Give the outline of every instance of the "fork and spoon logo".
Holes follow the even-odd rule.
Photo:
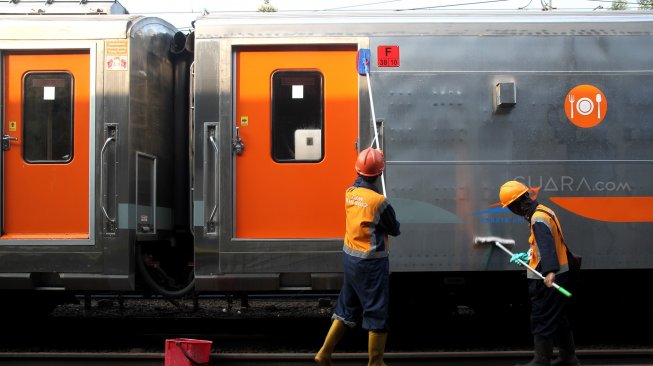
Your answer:
[[[597,88],[592,85],[578,85],[568,92],[565,101],[565,112],[569,120],[578,127],[587,128],[593,127],[599,124],[604,118],[607,108],[607,101],[604,94]]]

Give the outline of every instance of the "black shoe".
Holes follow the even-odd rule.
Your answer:
[[[555,338],[559,351],[559,356],[556,360],[551,363],[552,366],[580,366],[579,360],[577,359],[575,349],[575,344],[574,340],[573,335],[570,329],[561,329],[556,333]]]
[[[553,350],[553,339],[544,337],[539,335],[535,335],[534,338],[535,354],[533,359],[529,363],[522,365],[516,365],[519,366],[551,366],[551,361]]]

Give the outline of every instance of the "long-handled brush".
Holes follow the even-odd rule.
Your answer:
[[[509,245],[514,246],[516,242],[512,239],[507,239],[496,237],[475,237],[474,242],[476,245],[483,244],[494,244],[505,252],[512,257],[514,254],[503,245]],[[518,262],[539,277],[544,280],[545,278],[542,274],[533,268],[521,259],[517,259]],[[553,287],[560,291],[564,295],[568,297],[573,295],[568,291],[553,281]]]
[[[374,138],[371,143],[370,147],[374,147],[375,144],[377,149],[380,149],[380,144],[378,132],[376,124],[376,120],[373,97],[370,79],[370,67],[371,53],[370,49],[360,49],[357,56],[358,60],[357,59],[358,74],[366,76],[370,102],[372,118],[371,122],[372,122],[374,133]],[[380,177],[382,188],[382,192],[385,197],[387,197],[385,184],[384,173],[382,172]]]

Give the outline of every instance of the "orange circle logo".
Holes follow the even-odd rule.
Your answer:
[[[582,128],[590,128],[595,126],[602,122],[607,111],[607,101],[604,94],[597,88],[591,85],[580,85],[573,88],[567,95],[564,102],[564,106],[565,112],[569,120],[575,125]]]

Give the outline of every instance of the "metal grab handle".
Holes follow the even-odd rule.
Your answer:
[[[188,167],[188,183],[191,188],[188,193],[188,200],[189,218],[188,226],[190,229],[192,235],[195,235],[194,218],[194,150],[194,138],[193,133],[190,133],[189,139],[188,160],[190,163]],[[188,125],[189,131],[193,131],[195,116],[195,62],[193,61],[190,66],[189,71],[189,83],[190,99],[189,104]]]
[[[104,193],[104,176],[103,172],[104,160],[104,153],[109,143],[116,140],[115,135],[111,137],[107,138],[100,152],[100,197],[103,197]],[[106,219],[115,224],[115,217],[111,218],[108,214],[105,208],[103,200],[100,200],[101,206],[102,211]]]
[[[219,153],[218,149],[217,144],[213,135],[214,134],[210,134],[209,139],[212,145],[215,152],[214,167],[216,174],[218,174],[218,155]],[[217,204],[217,199],[216,197],[214,206],[208,219],[207,222],[212,222],[215,215],[217,211],[218,203]]]

